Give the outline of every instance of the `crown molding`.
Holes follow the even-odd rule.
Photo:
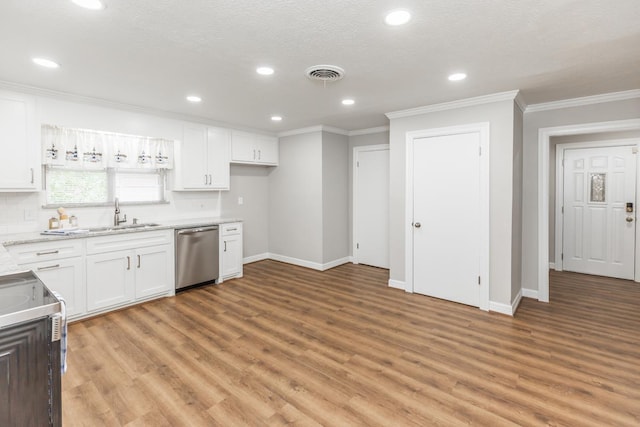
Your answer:
[[[640,98],[640,89],[633,89],[635,90],[622,91],[596,95],[562,100],[536,104],[532,104],[527,106],[525,113],[529,113],[574,107],[610,102],[626,100]]]
[[[511,100],[512,101],[516,98],[519,92],[517,89],[512,91],[509,91],[486,95],[443,103],[429,105],[410,109],[402,110],[386,113],[386,116],[390,119],[394,119],[419,115],[429,113],[467,107],[486,104],[495,102]]]
[[[61,101],[80,103],[95,106],[115,109],[143,114],[152,115],[158,117],[175,120],[201,124],[262,134],[272,136],[276,136],[275,132],[271,132],[230,123],[210,119],[205,117],[172,112],[164,110],[117,102],[100,98],[96,98],[31,86],[10,82],[0,80],[0,90],[5,90],[19,92],[25,94],[50,98]]]
[[[341,135],[345,136],[349,136],[350,132],[346,130],[335,127],[323,125],[321,127],[323,131],[327,132]]]
[[[526,111],[527,107],[527,105],[523,97],[521,92],[517,92],[519,93],[516,95],[514,100],[516,104],[523,113]]]
[[[318,132],[327,132],[341,135],[345,136],[349,136],[350,132],[346,130],[335,127],[324,125],[318,125],[314,126],[296,129],[281,132],[276,135],[279,137],[284,137],[303,134]]]
[[[355,136],[373,134],[385,132],[389,132],[389,126],[379,126],[381,127],[376,127],[364,129],[349,131],[348,135],[351,136]]]
[[[297,135],[317,132],[321,132],[322,130],[322,126],[320,125],[316,125],[318,126],[314,126],[296,129],[280,132],[276,135],[279,137],[284,137]]]

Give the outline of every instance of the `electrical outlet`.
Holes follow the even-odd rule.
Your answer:
[[[243,205],[243,197],[238,197],[238,205]]]

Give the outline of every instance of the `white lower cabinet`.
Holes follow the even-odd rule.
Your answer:
[[[135,295],[136,299],[144,298],[169,291],[174,287],[174,256],[173,251],[170,245],[159,246],[144,248],[136,250],[135,291]]]
[[[230,223],[221,225],[220,242],[220,282],[226,279],[237,277],[242,277],[243,273],[243,257],[242,234],[242,223]]]
[[[65,259],[27,264],[22,265],[26,268],[32,269],[45,284],[49,289],[58,293],[65,299],[66,305],[66,313],[69,318],[73,318],[85,313],[86,309],[86,301],[85,292],[86,288],[84,278],[84,261],[83,257],[74,257]]]
[[[82,240],[74,239],[27,244],[13,245],[6,248],[14,260],[21,268],[33,270],[49,289],[58,293],[65,299],[67,317],[74,318],[86,313],[86,295],[84,245]]]
[[[91,238],[87,242],[87,308],[89,312],[101,310],[111,307],[125,304],[157,295],[170,293],[174,286],[174,261],[171,231],[166,230]]]
[[[132,268],[132,251],[121,251],[87,256],[87,305],[88,311],[93,311],[134,301],[135,296],[134,283],[135,277]]]
[[[44,242],[13,245],[7,247],[8,252],[20,267],[33,270],[49,289],[57,292],[64,297],[67,305],[67,314],[70,319],[75,319],[131,304],[156,297],[173,295],[175,287],[175,272],[173,230],[153,230],[141,232],[133,232],[75,239],[63,239]]]

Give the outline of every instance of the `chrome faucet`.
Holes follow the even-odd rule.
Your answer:
[[[120,212],[121,213],[119,205],[119,200],[116,196],[115,201],[115,207],[114,222],[114,226],[118,226],[122,223],[127,222],[126,213],[121,220],[120,216]]]

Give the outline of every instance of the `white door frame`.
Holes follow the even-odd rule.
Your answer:
[[[490,265],[490,215],[489,208],[490,150],[490,122],[471,124],[406,132],[406,155],[405,164],[406,168],[405,227],[405,291],[412,293],[414,289],[413,278],[413,154],[413,146],[416,139],[470,133],[478,133],[480,138],[481,155],[479,155],[480,179],[480,251],[479,268],[481,280],[480,288],[479,309],[489,311]]]
[[[640,130],[640,119],[625,120],[582,124],[542,128],[538,130],[538,232],[538,301],[549,302],[549,175],[549,169],[550,137],[557,136],[576,135],[617,131]],[[637,251],[638,242],[636,242],[636,255]]]
[[[390,144],[378,144],[380,145],[357,146],[353,148],[352,181],[353,196],[352,199],[352,255],[353,253],[352,261],[354,264],[358,264],[357,254],[358,252],[356,247],[357,243],[357,225],[356,220],[357,216],[358,194],[357,184],[358,174],[358,166],[357,168],[358,155],[362,152],[371,151],[390,150]]]
[[[640,146],[640,140],[632,138],[628,139],[624,139],[600,141],[556,144],[556,181],[555,226],[555,256],[554,269],[557,271],[563,271],[563,260],[561,255],[563,248],[564,218],[561,209],[564,199],[564,175],[562,165],[565,150],[574,149],[602,148],[611,147],[636,147]],[[638,240],[640,236],[640,227],[636,226],[636,233],[635,237],[636,245],[636,256],[634,259],[634,265],[638,265],[638,256],[637,251]],[[640,282],[640,273],[635,269],[634,280]],[[637,192],[634,201],[634,214],[636,214],[638,197]],[[636,173],[636,188],[640,188],[638,177],[640,174]],[[636,156],[636,165],[639,162]]]

